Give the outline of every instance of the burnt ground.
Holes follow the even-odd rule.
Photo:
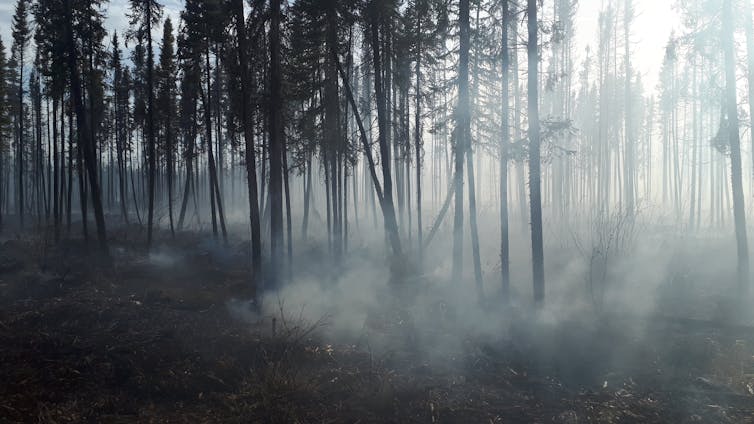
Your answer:
[[[177,259],[145,255],[138,241],[114,243],[114,266],[105,268],[78,240],[66,241],[53,248],[33,237],[6,241],[0,246],[0,422],[175,422],[354,423],[389,422],[452,423],[586,423],[754,423],[754,329],[708,321],[657,319],[648,325],[615,319],[565,322],[535,327],[512,324],[509,336],[495,341],[454,334],[461,349],[437,358],[422,354],[411,332],[391,317],[381,317],[390,324],[369,326],[384,339],[400,339],[390,351],[375,352],[365,343],[335,343],[320,332],[317,324],[265,317],[256,321],[241,321],[226,305],[230,299],[251,297],[243,245],[230,247],[239,254],[218,257],[197,237],[189,234],[172,243],[183,252]],[[125,229],[113,239],[135,238]],[[640,337],[626,329],[638,326],[644,328]]]

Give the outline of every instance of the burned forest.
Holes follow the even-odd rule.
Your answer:
[[[751,0],[7,0],[0,2],[0,423],[754,423],[754,294],[749,247],[754,207],[754,13]]]

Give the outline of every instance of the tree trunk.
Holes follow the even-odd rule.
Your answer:
[[[754,24],[752,20],[752,11],[751,0],[745,0],[744,17],[745,30],[747,53],[747,68],[748,90],[748,100],[749,110],[751,147],[752,151],[752,161],[754,164]]]
[[[345,89],[346,94],[354,112],[359,130],[361,143],[366,157],[369,170],[374,189],[383,214],[385,228],[392,248],[394,257],[398,257],[402,251],[392,199],[387,199],[388,196],[382,187],[378,177],[374,160],[369,142],[369,138],[365,129],[355,100],[346,76],[342,69],[336,55],[336,65]],[[381,79],[377,70],[380,69],[379,53],[372,52],[376,59],[375,66],[375,88],[377,92],[381,94],[380,83],[381,85]],[[379,45],[376,30],[376,26],[374,22],[370,24],[372,40],[372,45]],[[390,173],[389,165],[383,161],[382,166],[383,177],[387,174],[388,182]],[[386,148],[384,138],[380,138],[380,149],[382,154]],[[378,115],[379,113],[380,96],[378,96]],[[334,51],[330,54],[337,55]]]
[[[377,6],[372,2],[369,7],[371,16],[370,29],[370,40],[373,58],[375,95],[378,115],[378,135],[383,181],[384,185],[381,202],[385,224],[395,260],[399,260],[402,254],[400,239],[392,193],[392,180],[390,158],[390,152],[388,142],[388,121],[386,100],[382,74],[382,59],[380,51],[380,44],[379,24],[381,17],[380,13],[376,10]],[[341,79],[346,80],[345,76],[341,69]]]
[[[116,86],[115,113],[115,120],[116,154],[118,170],[119,195],[121,207],[121,213],[126,226],[129,222],[128,216],[127,193],[127,172],[125,160],[125,134],[127,130],[124,126],[125,121],[124,117],[125,111],[119,105],[122,100],[117,97],[118,88]]]
[[[88,226],[87,195],[84,162],[82,146],[80,140],[78,141],[76,149],[76,156],[79,193],[79,197],[81,212],[82,226],[82,230],[85,241],[88,241]],[[82,132],[77,121],[77,126],[79,129],[77,133]]]
[[[483,299],[483,279],[481,265],[479,242],[476,213],[475,179],[473,157],[472,151],[470,148],[466,155],[467,175],[469,190],[469,218],[472,248],[472,256],[477,294],[480,300]]]
[[[312,173],[311,169],[312,165],[311,156],[308,156],[306,164],[305,175],[304,198],[302,228],[302,239],[306,240],[307,238],[309,217],[312,182]]]
[[[499,164],[500,182],[500,217],[501,239],[501,277],[503,302],[507,302],[509,298],[510,274],[508,212],[508,150],[510,142],[509,106],[510,102],[509,84],[510,64],[509,39],[508,29],[511,24],[510,9],[510,0],[503,0],[502,41],[502,92],[501,131],[502,135],[499,152],[500,156]]]
[[[421,133],[422,129],[421,124],[422,120],[421,115],[422,111],[421,104],[421,68],[422,50],[421,15],[422,11],[417,10],[417,48],[415,70],[416,89],[415,108],[415,129],[414,127],[416,174],[416,197],[417,235],[417,242],[419,262],[421,263],[422,255],[423,232],[422,213],[422,186],[421,182],[422,172],[422,140]]]
[[[209,180],[210,202],[212,207],[213,229],[214,234],[217,234],[216,223],[216,216],[219,220],[224,243],[227,244],[228,240],[223,211],[221,192],[219,187],[217,170],[213,152],[212,133],[211,90],[211,75],[209,55],[209,46],[207,45],[205,51],[205,59],[207,83],[206,92],[204,95],[206,139],[206,143],[208,156]]]
[[[269,41],[270,63],[270,88],[269,121],[270,174],[269,191],[271,240],[270,238],[271,254],[268,289],[276,289],[279,285],[279,274],[283,257],[283,225],[282,218],[283,214],[282,195],[282,160],[284,137],[282,113],[282,90],[280,54],[280,0],[272,0],[270,6],[270,35]]]
[[[247,40],[243,4],[243,0],[234,0],[233,4],[234,8],[239,60],[241,71],[242,120],[245,143],[245,156],[247,175],[247,181],[251,234],[251,259],[253,272],[259,275],[261,271],[261,237],[259,209],[256,156],[254,141],[254,133],[251,102],[251,91],[253,87],[248,66],[247,53]]]
[[[58,147],[58,124],[57,120],[58,112],[58,102],[56,98],[53,98],[52,126],[53,130],[53,138],[52,142],[53,152],[53,192],[52,190],[53,200],[54,239],[57,243],[60,238],[60,222],[59,218],[60,212],[58,199],[59,185],[59,179],[58,170],[59,166]]]
[[[725,59],[726,93],[725,100],[728,134],[730,138],[731,166],[731,182],[733,194],[733,205],[736,237],[737,241],[739,293],[742,299],[749,287],[749,259],[744,198],[742,182],[742,166],[739,127],[737,112],[735,62],[734,33],[731,0],[723,0],[722,27],[723,47]]]
[[[96,161],[93,142],[90,138],[89,124],[86,114],[83,109],[79,75],[76,61],[76,46],[73,33],[73,20],[71,6],[71,0],[65,0],[68,49],[68,66],[71,80],[72,98],[77,117],[79,147],[83,150],[85,164],[90,182],[98,238],[102,255],[109,258],[109,254],[105,223],[96,168]]]
[[[179,231],[182,229],[184,223],[185,215],[187,208],[188,199],[192,191],[193,183],[194,152],[195,148],[196,131],[196,102],[192,106],[192,113],[191,128],[184,134],[184,143],[187,147],[186,158],[186,176],[184,188],[184,192],[177,226]]]
[[[630,55],[630,25],[632,17],[632,0],[625,0],[624,15],[625,85],[625,118],[624,122],[625,152],[624,179],[624,195],[626,212],[632,217],[634,213],[634,205],[635,201],[634,194],[634,146],[632,122],[631,68]]]
[[[23,149],[24,145],[24,107],[23,98],[24,52],[23,45],[19,52],[19,67],[18,104],[19,108],[17,122],[18,127],[17,150],[18,194],[17,192],[18,203],[17,207],[20,227],[23,229],[24,225],[24,217],[25,213],[24,208],[24,163],[23,159],[24,153]]]
[[[147,1],[146,23],[147,27],[146,35],[147,39],[147,84],[148,98],[147,127],[148,141],[147,146],[148,150],[147,154],[148,158],[148,199],[147,240],[147,249],[151,248],[153,233],[154,203],[155,191],[156,153],[154,126],[154,107],[153,78],[154,66],[151,27],[152,18],[151,1]]]
[[[290,187],[289,180],[289,170],[288,166],[286,145],[283,144],[282,160],[283,172],[284,200],[285,204],[286,228],[287,265],[286,266],[288,279],[292,278],[293,256],[292,222],[291,209]]]
[[[175,238],[175,233],[173,203],[173,122],[172,124],[173,116],[171,115],[172,107],[168,107],[166,119],[166,133],[165,135],[166,149],[165,153],[166,157],[166,168],[168,207],[168,212],[169,224],[172,238]]]
[[[337,71],[335,63],[337,56],[327,55],[324,71],[325,75],[323,103],[324,109],[324,158],[328,174],[330,209],[332,217],[331,222],[331,237],[333,257],[336,263],[340,263],[342,252],[342,235],[340,175],[341,168],[339,159],[343,144],[340,124],[340,106]],[[338,32],[337,12],[335,8],[335,2],[328,2],[324,11],[326,24],[325,35],[326,51],[332,51],[337,52],[338,46]]]
[[[69,105],[68,119],[69,121],[68,153],[67,157],[68,161],[67,180],[68,184],[67,185],[67,231],[69,235],[71,231],[72,217],[72,203],[73,181],[73,144],[74,136],[73,113],[73,105]]]
[[[538,49],[538,35],[537,0],[527,0],[528,16],[528,42],[527,46],[528,60],[528,88],[529,154],[529,174],[531,229],[532,249],[533,287],[535,305],[539,307],[544,304],[545,288],[542,218],[541,201],[541,169],[540,146],[540,134],[538,84],[538,66],[539,62]]]
[[[458,283],[462,277],[463,259],[463,172],[464,157],[470,137],[470,112],[469,89],[469,55],[470,45],[469,0],[460,0],[459,9],[460,43],[458,81],[458,103],[456,111],[456,121],[457,119],[454,168],[455,206],[453,242],[452,281]]]

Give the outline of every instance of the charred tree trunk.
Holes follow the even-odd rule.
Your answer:
[[[752,152],[752,161],[754,164],[754,23],[752,20],[752,11],[751,0],[745,0],[745,6],[744,10],[745,30],[747,53],[747,68],[748,90],[748,100],[749,110],[751,146]]]
[[[417,48],[415,70],[416,89],[415,108],[415,127],[414,127],[416,174],[416,195],[417,237],[418,256],[420,263],[423,254],[422,249],[423,240],[422,205],[422,186],[421,182],[422,172],[422,138],[421,133],[422,129],[421,122],[422,124],[421,83],[421,74],[422,52],[421,13],[417,13]]]
[[[631,73],[630,48],[630,25],[632,17],[632,0],[625,0],[624,15],[624,25],[625,79],[625,118],[624,123],[625,153],[624,176],[624,188],[625,208],[629,216],[633,216],[635,207],[635,191],[634,182],[635,174],[634,170],[635,158],[635,142],[633,138],[632,117]]]
[[[269,41],[270,63],[270,93],[269,116],[269,129],[270,139],[269,143],[270,169],[269,196],[270,209],[271,247],[270,269],[268,283],[268,289],[276,289],[279,285],[279,274],[283,257],[283,239],[282,168],[282,160],[284,136],[282,117],[282,90],[280,54],[280,0],[272,0],[270,4],[270,32]]]
[[[97,233],[101,251],[104,256],[109,257],[109,253],[104,216],[100,195],[99,183],[97,178],[96,161],[93,143],[90,138],[89,123],[82,102],[81,90],[76,55],[76,46],[73,33],[73,19],[71,7],[71,0],[66,0],[65,5],[68,52],[68,68],[71,80],[71,93],[77,117],[79,147],[83,150],[85,164],[90,182],[93,205],[95,212],[95,219],[97,227]]]
[[[533,282],[534,301],[537,306],[542,306],[544,302],[545,288],[541,195],[541,169],[540,146],[539,100],[538,91],[538,67],[539,63],[538,46],[538,33],[537,0],[527,0],[528,24],[528,42],[527,46],[528,60],[528,108],[529,138],[529,174],[532,256]]]
[[[218,182],[218,175],[213,151],[212,140],[212,122],[211,101],[211,70],[209,56],[209,47],[207,44],[205,52],[205,58],[207,85],[206,90],[203,97],[204,101],[204,112],[206,135],[206,144],[208,156],[209,180],[210,202],[211,202],[213,219],[213,229],[216,235],[216,223],[215,218],[218,218],[220,225],[224,243],[228,242],[223,210],[221,194]]]
[[[455,206],[453,237],[453,247],[452,280],[457,283],[462,278],[463,258],[463,171],[464,158],[470,137],[470,111],[469,88],[469,68],[470,28],[469,18],[470,11],[469,0],[460,0],[459,12],[460,42],[458,82],[458,102],[456,112],[456,135],[454,168]]]
[[[261,271],[261,235],[259,209],[256,157],[254,142],[254,132],[252,115],[251,96],[252,85],[247,56],[247,40],[243,4],[243,0],[234,0],[233,4],[235,20],[241,78],[241,93],[242,99],[241,108],[243,130],[245,145],[245,154],[251,235],[251,259],[253,272],[258,275]]]
[[[510,112],[510,94],[509,89],[510,67],[509,37],[508,30],[511,21],[509,0],[503,0],[502,39],[502,91],[501,132],[499,169],[500,177],[500,209],[501,249],[500,253],[501,265],[501,272],[502,294],[505,303],[509,298],[510,276],[509,232],[508,201],[508,153],[510,141],[510,126],[509,122]]]
[[[370,19],[369,28],[374,70],[374,81],[378,118],[378,135],[383,181],[382,207],[385,225],[393,252],[394,259],[399,259],[402,254],[401,245],[392,192],[392,180],[390,158],[390,148],[388,142],[388,118],[385,92],[386,88],[383,83],[380,35],[379,31],[381,16],[380,12],[376,10],[379,6],[371,2],[370,7]],[[341,76],[344,81],[346,77],[341,71]]]
[[[308,156],[306,164],[305,175],[304,198],[302,228],[302,237],[305,241],[307,239],[309,219],[311,197],[312,181],[312,171],[311,169],[312,165],[311,156]]]
[[[52,118],[53,138],[52,142],[53,152],[53,189],[52,193],[53,197],[53,216],[54,238],[55,242],[58,242],[60,238],[60,217],[59,198],[59,177],[58,170],[59,166],[58,147],[58,124],[57,120],[58,112],[58,100],[55,98],[52,99],[53,105]]]
[[[153,89],[154,83],[153,79],[154,69],[154,65],[151,28],[152,22],[152,1],[147,1],[146,23],[147,51],[147,86],[148,96],[147,129],[148,141],[147,145],[148,167],[148,204],[147,235],[147,248],[151,248],[153,233],[154,204],[155,192],[156,156],[156,146],[154,126],[154,96]]]
[[[340,129],[340,112],[337,71],[334,61],[338,56],[328,55],[329,60],[325,64],[324,103],[324,159],[327,163],[326,169],[329,173],[330,195],[332,218],[331,235],[333,256],[336,263],[340,262],[342,254],[341,196],[341,192],[339,184],[341,168],[339,159],[342,146],[342,135]],[[335,8],[335,2],[329,2],[325,11],[326,21],[325,48],[329,51],[338,52],[337,15]]]
[[[346,76],[342,69],[340,64],[336,56],[336,65],[345,89],[347,97],[353,109],[359,131],[362,146],[375,192],[382,211],[387,234],[394,256],[399,256],[402,251],[392,199],[388,202],[386,193],[383,189],[378,177],[374,160],[369,142],[369,138],[360,115],[357,105]],[[383,178],[387,172],[389,179],[389,166],[383,160],[382,166]],[[375,78],[375,87],[377,92],[379,85],[380,77]],[[379,38],[373,31],[371,34],[373,43]],[[386,144],[380,142],[380,150],[386,148]],[[375,31],[376,29],[373,22],[370,25],[370,30]],[[376,69],[379,69],[379,60],[377,60]],[[379,52],[375,55],[379,58]],[[376,71],[375,75],[380,74]],[[330,54],[336,54],[336,51]]]
[[[726,79],[725,92],[725,106],[731,157],[731,180],[733,196],[733,204],[735,228],[737,244],[738,264],[737,269],[738,273],[739,291],[741,295],[747,292],[750,284],[749,279],[749,259],[744,198],[742,182],[742,165],[740,143],[739,125],[737,113],[734,36],[732,0],[723,0],[722,38],[725,61],[725,75]]]

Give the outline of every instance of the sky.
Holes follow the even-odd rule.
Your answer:
[[[672,0],[634,0],[635,19],[631,31],[631,58],[633,68],[641,73],[643,83],[646,90],[654,90],[658,79],[666,45],[671,32],[675,29],[679,34],[680,24],[680,19],[678,15],[672,8]],[[588,44],[594,54],[597,47],[598,21],[599,11],[604,0],[580,0],[576,16],[576,38],[575,43],[579,60],[583,60],[583,54]]]
[[[632,59],[634,68],[640,72],[646,88],[651,90],[655,88],[666,42],[672,30],[680,27],[679,19],[672,9],[670,0],[634,0],[636,16],[632,32]],[[580,62],[587,45],[591,45],[593,52],[595,48],[599,11],[604,0],[580,0],[576,18],[576,33],[575,48]],[[122,34],[128,26],[128,0],[110,0],[106,14],[108,30],[116,29]],[[15,0],[0,0],[0,35],[6,48],[10,49],[11,24]],[[166,12],[173,18],[175,27],[183,4],[182,0],[163,0]],[[159,40],[159,34],[155,34],[155,40]]]

